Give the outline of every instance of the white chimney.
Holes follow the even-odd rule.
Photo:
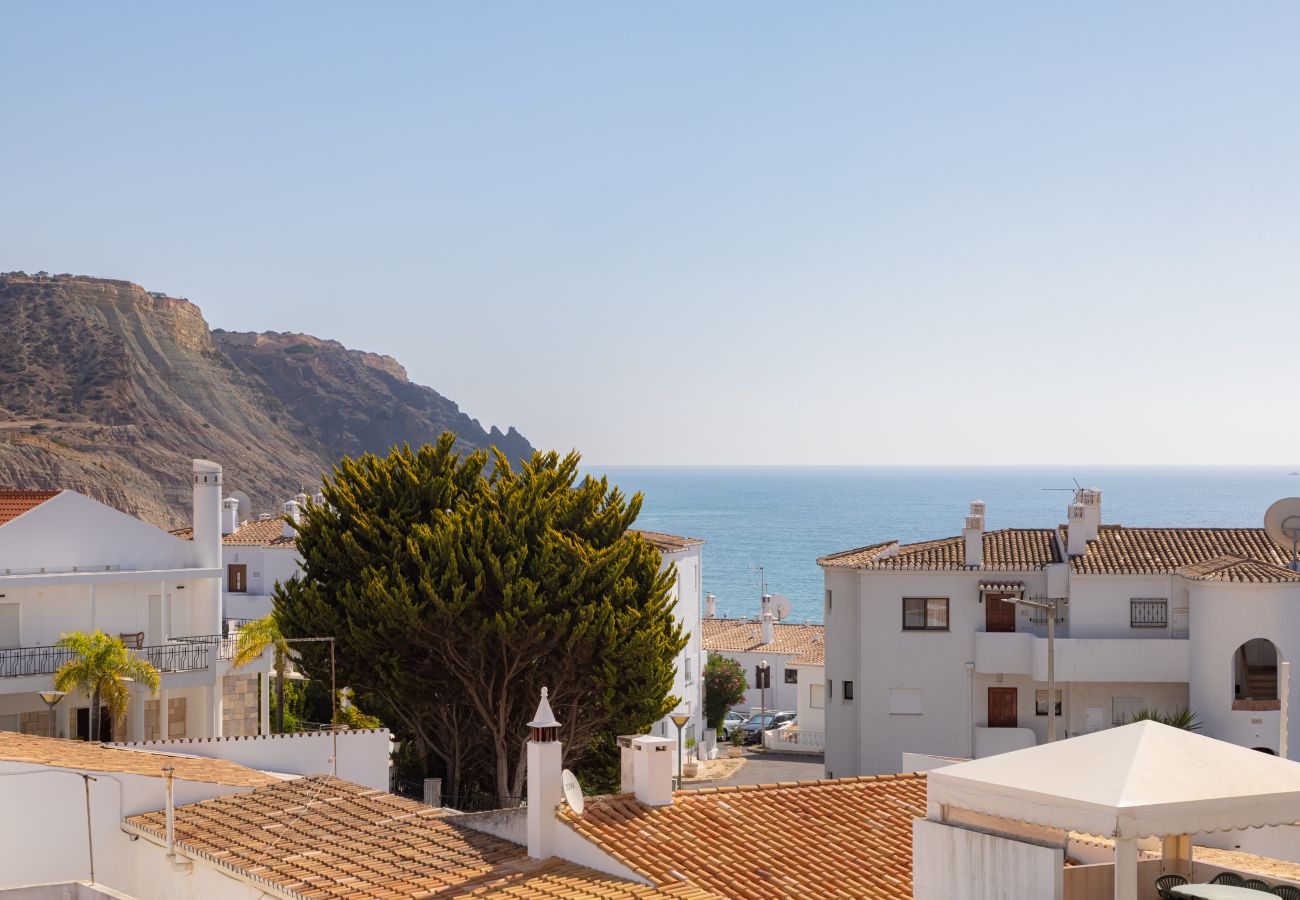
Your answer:
[[[196,458],[193,462],[193,541],[197,556],[197,566],[201,568],[219,568],[221,564],[221,518],[222,468],[218,463]]]
[[[312,500],[313,505],[320,507],[325,506],[325,498],[323,492],[318,492],[313,495]]]
[[[970,513],[965,519],[963,532],[965,556],[965,566],[970,567],[981,567],[983,563],[983,538],[986,504],[981,500],[975,500],[970,503]]]
[[[562,746],[559,740],[560,723],[555,719],[548,700],[548,688],[542,687],[540,701],[533,720],[529,723],[530,739],[527,746],[527,843],[529,856],[535,859],[545,859],[555,855],[555,810],[562,797]]]
[[[1067,534],[1067,554],[1072,557],[1087,554],[1088,529],[1086,508],[1080,503],[1072,503],[1068,509]]]
[[[288,500],[283,505],[283,512],[286,520],[283,525],[282,533],[284,537],[289,538],[296,537],[296,530],[295,526],[300,522],[299,505],[295,500]]]
[[[301,492],[295,496],[294,499],[299,505],[300,509],[305,509],[308,503],[309,499],[305,492]]]
[[[1081,489],[1076,493],[1075,502],[1081,504],[1084,508],[1089,540],[1096,540],[1100,537],[1101,517],[1101,491],[1095,487],[1087,489]]]
[[[711,593],[707,593],[705,599],[705,609],[704,618],[711,619],[716,618],[716,597]]]
[[[221,532],[222,536],[231,534],[238,529],[239,525],[238,515],[239,507],[239,499],[231,497],[222,500],[221,527]]]
[[[774,616],[770,611],[766,611],[762,614],[761,621],[761,636],[763,644],[771,644],[774,640]]]
[[[673,752],[675,745],[673,740],[649,735],[643,735],[632,739],[633,763],[633,792],[639,801],[650,806],[664,806],[673,804]]]

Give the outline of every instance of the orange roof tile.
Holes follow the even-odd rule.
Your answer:
[[[1097,539],[1088,543],[1086,553],[1070,558],[1071,571],[1081,574],[1171,574],[1180,569],[1230,557],[1263,563],[1269,566],[1285,568],[1290,559],[1289,553],[1273,542],[1262,528],[1133,528],[1116,525],[1102,525]],[[1068,546],[1068,526],[1061,526],[1062,545]],[[1252,580],[1249,576],[1239,580]]]
[[[283,530],[284,519],[277,518],[253,520],[245,522],[231,534],[223,536],[223,545],[272,547],[278,549],[296,549],[296,537],[284,537]],[[186,540],[192,540],[193,536],[192,526],[171,531],[174,536]]]
[[[897,541],[889,541],[821,557],[817,563],[823,567],[892,570],[958,570],[966,568],[964,536],[954,536],[926,542],[900,545]],[[1002,529],[983,533],[983,561],[980,570],[1009,571],[1036,571],[1049,564],[1063,562],[1054,529]]]
[[[5,524],[59,494],[60,490],[25,490],[3,489],[0,493],[0,525]]]
[[[179,851],[272,886],[278,891],[299,898],[436,896],[440,898],[513,897],[534,900],[638,900],[671,897],[687,900],[716,900],[712,895],[688,884],[665,890],[616,878],[556,858],[540,861],[530,859],[525,848],[497,837],[458,826],[454,813],[327,776],[315,776],[176,808],[175,835]],[[127,829],[165,840],[165,812],[159,811],[128,818]]]
[[[702,620],[702,649],[714,651],[756,652],[793,654],[792,663],[798,665],[824,665],[824,626],[808,624],[789,624],[777,623],[773,625],[773,641],[767,644],[762,641],[760,624],[746,620],[713,618]]]
[[[46,765],[53,767],[163,777],[162,768],[169,766],[174,769],[176,778],[190,781],[221,784],[239,787],[258,787],[281,783],[275,776],[222,759],[116,748],[77,740],[58,739],[10,732],[0,732],[0,760]]]
[[[662,552],[674,552],[705,544],[705,540],[635,529],[631,529],[630,533],[638,535],[655,546]]]
[[[556,814],[579,833],[656,885],[692,884],[726,897],[761,898],[842,898],[905,900],[912,896],[912,819],[925,816],[926,776],[909,774],[675,792],[671,806],[649,807],[627,794],[588,801],[583,816],[564,806]]]

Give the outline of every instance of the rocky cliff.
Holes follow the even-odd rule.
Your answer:
[[[189,459],[203,456],[224,464],[228,489],[248,492],[255,511],[276,511],[281,500],[314,483],[343,455],[387,451],[394,443],[428,441],[450,428],[467,449],[495,445],[513,461],[533,452],[518,431],[487,431],[437,391],[411,382],[398,361],[302,334],[212,332],[194,303],[149,292],[130,282],[75,276],[32,276],[0,273],[0,485],[29,488],[71,487],[164,527],[189,524]]]

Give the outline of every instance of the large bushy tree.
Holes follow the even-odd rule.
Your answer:
[[[594,748],[611,746],[613,734],[643,731],[677,705],[671,695],[675,658],[686,642],[672,612],[672,571],[661,571],[658,550],[628,530],[640,510],[641,495],[626,497],[604,479],[578,478],[579,455],[538,454],[514,471],[499,452],[457,455],[451,433],[436,444],[343,460],[323,482],[324,505],[310,505],[297,532],[303,573],[275,589],[275,615],[286,637],[333,635],[337,640],[339,682],[349,685],[363,705],[391,724],[417,757],[436,759],[453,795],[484,788],[506,804],[523,794],[527,726],[544,685],[561,726],[567,764],[579,764]],[[313,676],[327,665],[322,646],[298,645],[305,670]]]

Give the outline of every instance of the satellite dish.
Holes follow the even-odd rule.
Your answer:
[[[1283,547],[1291,550],[1292,554],[1291,568],[1300,572],[1300,498],[1285,498],[1272,504],[1265,513],[1264,526],[1267,534],[1273,541]]]
[[[581,787],[575,775],[569,769],[563,769],[562,774],[562,786],[567,804],[576,814],[583,815],[585,802]]]
[[[772,595],[771,602],[771,610],[773,614],[778,621],[782,620],[790,615],[791,609],[791,603],[788,597],[780,594]]]
[[[237,499],[238,503],[237,517],[240,524],[251,519],[251,501],[249,495],[243,491],[239,490],[233,490],[228,493],[226,497]]]

